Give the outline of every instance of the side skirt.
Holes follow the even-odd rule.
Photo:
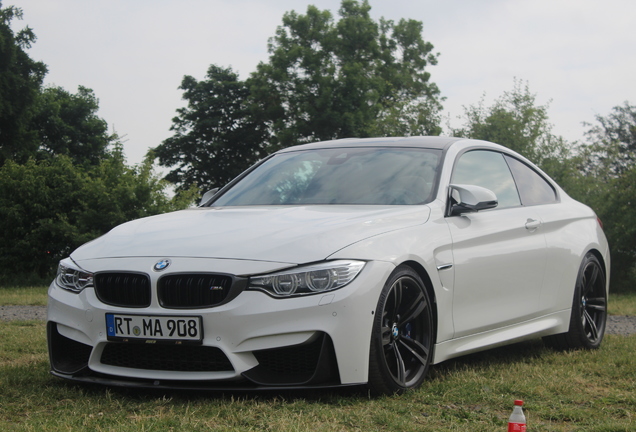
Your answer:
[[[449,340],[436,345],[434,358],[432,364],[436,364],[449,359],[488,349],[554,334],[568,332],[571,309],[567,309],[538,318],[513,325],[456,339]]]

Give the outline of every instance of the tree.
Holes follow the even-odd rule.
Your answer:
[[[609,240],[612,256],[612,286],[614,291],[636,291],[636,164],[631,164],[630,168],[624,168],[620,176],[612,179],[603,185],[604,193],[597,195],[595,202],[598,214],[604,224],[604,230]]]
[[[266,130],[263,124],[254,117],[249,105],[249,89],[231,69],[210,65],[205,80],[199,81],[190,76],[184,77],[180,87],[184,92],[183,98],[188,101],[188,106],[177,110],[178,115],[173,118],[172,130],[175,134],[153,150],[162,166],[176,166],[165,178],[170,181],[179,185],[178,190],[186,190],[194,185],[203,188],[221,187],[263,156],[266,137]]]
[[[14,18],[22,19],[22,10],[13,6],[0,10],[0,166],[8,159],[23,163],[30,157],[48,157],[59,154],[69,155],[76,163],[96,165],[105,155],[107,146],[112,142],[113,138],[107,134],[107,123],[97,116],[98,102],[92,90],[80,86],[77,94],[73,95],[59,87],[42,88],[42,82],[48,68],[42,63],[33,61],[25,51],[35,42],[36,37],[32,30],[28,27],[14,34],[9,25]]]
[[[116,134],[108,135],[106,122],[97,116],[98,102],[92,90],[80,86],[76,95],[57,87],[41,88],[46,66],[29,58],[25,51],[35,40],[35,35],[28,27],[14,35],[10,26],[12,19],[22,17],[22,10],[12,7],[2,9],[0,3],[0,220],[3,224],[0,234],[0,280],[14,283],[27,280],[29,276],[52,277],[57,262],[81,244],[103,234],[115,226],[129,220],[178,209],[191,205],[198,191],[185,190],[177,197],[169,198],[167,191],[169,184],[153,172],[154,155],[150,154],[142,164],[131,167],[127,165]]]
[[[414,20],[402,20],[397,23],[382,19],[377,23],[369,17],[370,6],[367,1],[343,0],[340,9],[340,20],[334,21],[330,12],[309,5],[306,16],[291,12],[284,15],[283,22],[269,44],[270,57],[268,63],[261,63],[246,81],[240,81],[232,70],[211,65],[203,82],[186,75],[180,85],[189,106],[178,110],[171,129],[175,133],[154,150],[162,166],[174,167],[165,178],[178,184],[179,190],[195,184],[204,187],[222,186],[264,155],[279,148],[314,141],[350,137],[427,134],[434,135],[442,132],[439,126],[441,106],[438,87],[430,81],[428,66],[436,64],[437,56],[432,53],[433,46],[422,39],[422,23]]]
[[[153,158],[149,157],[139,166],[130,167],[126,165],[121,146],[118,142],[112,151],[96,166],[86,168],[74,164],[71,158],[61,155],[38,161],[31,159],[24,164],[8,161],[0,169],[0,217],[5,227],[0,232],[0,278],[15,281],[15,275],[35,275],[41,278],[52,277],[58,261],[80,245],[105,233],[115,226],[130,220],[187,207],[192,202],[197,191],[190,191],[169,199],[166,191],[168,184],[152,171]]]
[[[154,173],[153,166],[154,156],[150,153],[140,165],[134,166],[127,166],[121,143],[117,142],[105,159],[97,166],[91,169],[85,187],[86,197],[84,201],[87,205],[77,221],[88,231],[97,232],[101,235],[115,226],[127,221],[165,212],[179,210],[192,204],[198,191],[192,189],[172,198],[168,198],[166,190],[170,184]]]
[[[368,14],[371,8],[367,1],[343,0],[339,12],[341,19],[335,23],[330,12],[309,5],[306,16],[291,12],[284,14],[283,23],[269,43],[270,60],[266,63],[260,63],[248,81],[250,85],[255,104],[270,128],[272,135],[271,145],[275,148],[322,140],[349,137],[394,134],[439,134],[439,112],[441,108],[438,88],[431,80],[426,67],[437,64],[437,56],[432,54],[433,46],[422,39],[422,23],[414,20],[400,20],[397,24],[388,20],[373,21]]]
[[[589,167],[603,170],[607,175],[618,176],[631,168],[636,162],[636,106],[630,104],[626,101],[623,105],[614,107],[609,115],[605,117],[599,115],[595,116],[598,124],[594,125],[585,123],[590,128],[586,134],[590,147],[591,155]]]
[[[31,128],[36,131],[39,139],[39,151],[40,157],[49,157],[55,155],[68,155],[76,164],[85,165],[97,165],[106,155],[109,144],[114,140],[114,136],[109,135],[107,122],[96,115],[99,108],[98,101],[91,89],[79,86],[77,94],[72,94],[60,87],[51,87],[43,89],[36,100],[34,114],[31,124]]]
[[[30,274],[35,273],[40,276],[50,275],[55,261],[67,254],[72,246],[90,239],[90,234],[82,233],[76,222],[77,216],[83,209],[79,195],[85,178],[72,164],[69,159],[59,159],[51,163],[38,163],[32,159],[21,165],[9,159],[0,169],[0,218],[5,226],[0,231],[0,267],[5,275],[10,271],[16,274]]]
[[[610,244],[612,256],[612,289],[618,291],[633,291],[636,284],[636,107],[626,102],[621,106],[614,107],[608,116],[596,116],[596,124],[585,123],[589,128],[586,134],[588,141],[582,157],[584,161],[582,171],[588,181],[580,183],[585,187],[580,186],[574,196],[579,199],[583,199],[593,207],[603,222],[606,235]]]
[[[22,10],[11,6],[3,9],[0,1],[0,167],[7,160],[13,160],[24,161],[37,150],[37,134],[29,128],[32,113],[32,109],[47,70],[46,66],[40,62],[33,61],[24,50],[29,48],[36,38],[32,30],[28,27],[14,34],[10,26],[12,19],[22,19]]]
[[[483,100],[478,104],[467,107],[463,118],[464,124],[459,128],[455,129],[451,127],[451,134],[455,136],[491,141],[507,147],[519,153],[535,163],[558,182],[566,184],[576,170],[576,165],[572,155],[571,146],[562,138],[552,134],[552,125],[549,121],[548,105],[536,105],[536,95],[531,93],[527,84],[523,88],[519,81],[515,80],[513,90],[505,92],[489,107],[484,107]]]

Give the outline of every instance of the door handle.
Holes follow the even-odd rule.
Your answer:
[[[528,218],[525,224],[525,228],[530,231],[534,231],[539,228],[542,224],[543,223],[539,220]]]

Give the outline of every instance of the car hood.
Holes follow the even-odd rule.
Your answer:
[[[387,232],[425,223],[430,215],[430,208],[424,205],[414,206],[363,206],[243,207],[201,208],[187,210],[150,217],[129,222],[115,228],[103,236],[78,248],[70,257],[76,260],[123,257],[196,257],[283,262],[297,264],[322,260],[337,251],[355,242]]]

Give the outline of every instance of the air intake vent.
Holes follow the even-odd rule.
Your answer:
[[[233,280],[231,276],[214,274],[173,274],[161,277],[158,283],[158,293],[160,304],[166,308],[184,309],[193,308],[202,308],[215,306],[223,302],[227,297],[232,287]]]
[[[86,368],[92,351],[92,347],[68,338],[59,334],[56,322],[49,321],[47,327],[49,350],[52,369],[58,372],[66,374],[75,374]]]
[[[318,337],[311,343],[280,348],[257,351],[253,352],[260,365],[275,374],[292,376],[301,375],[308,375],[309,377],[314,373],[320,357],[324,337]]]
[[[187,372],[206,372],[229,371],[234,370],[229,360],[220,349],[213,347],[200,346],[122,343],[109,343],[105,347],[101,357],[101,363],[114,366],[139,369]]]
[[[150,281],[148,275],[144,274],[121,272],[123,273],[97,273],[95,276],[95,287],[97,296],[102,302],[110,305],[137,308],[149,307],[151,300],[151,294]]]

